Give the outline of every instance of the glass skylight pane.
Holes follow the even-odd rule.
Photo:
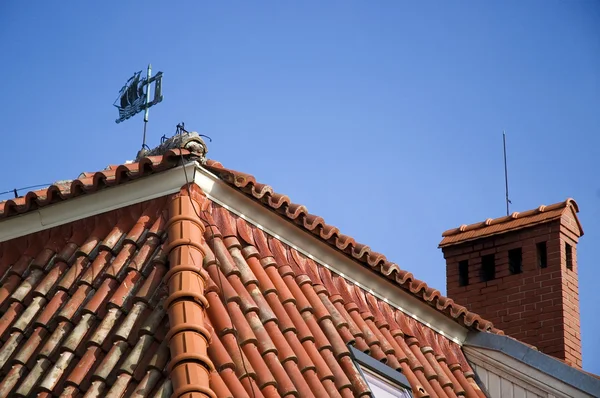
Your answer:
[[[377,376],[372,373],[367,369],[363,368],[363,372],[366,380],[373,394],[374,398],[412,398],[412,394],[408,391],[401,387]]]

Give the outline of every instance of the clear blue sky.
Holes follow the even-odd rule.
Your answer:
[[[600,237],[600,5],[597,1],[568,1],[436,2],[355,1],[325,2],[228,2],[228,7],[206,2],[52,2],[4,2],[0,5],[1,145],[0,191],[75,177],[82,171],[93,171],[134,158],[141,144],[142,116],[116,125],[117,110],[111,106],[120,88],[131,74],[152,62],[155,71],[164,71],[164,102],[151,110],[147,144],[155,146],[163,134],[172,135],[178,122],[213,138],[208,154],[226,166],[251,173],[341,229],[445,292],[445,262],[437,246],[445,229],[505,214],[501,131],[507,130],[512,208],[521,211],[573,197],[579,202],[585,235],[578,246],[584,369],[600,374],[600,320],[597,297],[600,274],[596,250]]]

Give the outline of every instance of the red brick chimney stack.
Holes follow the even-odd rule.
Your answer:
[[[447,263],[447,293],[449,297],[491,321],[508,335],[535,346],[541,351],[581,368],[582,364],[578,289],[577,242],[583,231],[577,217],[578,207],[574,200],[570,199],[563,202],[508,216],[458,228],[444,232],[440,245]]]

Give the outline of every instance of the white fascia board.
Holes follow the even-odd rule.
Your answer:
[[[193,180],[197,164],[194,162],[162,172],[98,191],[34,210],[20,216],[16,216],[0,222],[0,242],[26,235],[106,212],[177,192],[186,183],[184,169],[187,173],[189,181]]]
[[[194,181],[204,192],[208,198],[270,235],[283,242],[306,256],[387,303],[460,345],[464,344],[467,334],[467,329],[409,293],[403,290],[396,284],[382,276],[377,275],[365,266],[351,259],[318,238],[285,220],[281,216],[250,199],[244,194],[224,182],[211,172],[199,166]]]
[[[188,164],[79,197],[38,209],[0,222],[0,242],[12,239],[127,206],[178,192],[187,179],[196,183],[210,199],[272,236],[278,239],[368,292],[460,345],[464,344],[467,334],[467,329],[402,289],[396,284],[382,276],[377,276],[365,266],[351,259],[314,236],[285,220],[281,216],[257,203],[242,193],[221,180],[215,175],[194,161]]]

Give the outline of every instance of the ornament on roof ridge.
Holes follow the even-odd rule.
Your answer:
[[[118,96],[113,105],[118,108],[119,116],[116,120],[116,124],[122,122],[130,118],[140,112],[145,110],[144,121],[148,121],[149,108],[159,103],[163,100],[162,89],[162,76],[163,72],[158,72],[155,76],[151,76],[151,65],[149,65],[147,71],[147,77],[140,78],[142,71],[136,72],[126,83],[121,89]],[[151,84],[155,82],[154,91],[154,98],[150,101]]]
[[[163,155],[168,151],[174,149],[184,149],[199,157],[201,162],[204,163],[206,159],[206,153],[208,152],[208,148],[202,137],[208,138],[210,142],[212,141],[210,137],[198,133],[186,131],[182,122],[177,127],[176,133],[171,137],[167,139],[165,135],[161,139],[161,144],[151,150],[139,151],[136,161],[139,161],[142,157],[151,156]]]
[[[144,111],[144,125],[142,145],[137,157],[139,158],[144,156],[150,148],[146,144],[146,133],[149,114],[149,108],[159,103],[163,100],[162,89],[162,72],[158,72],[155,76],[152,76],[152,66],[148,65],[146,78],[140,78],[142,71],[136,72],[126,83],[121,89],[118,96],[113,105],[118,108],[119,114],[119,118],[115,120],[117,124],[132,117],[138,113]],[[154,97],[151,101],[151,84],[154,83]]]

